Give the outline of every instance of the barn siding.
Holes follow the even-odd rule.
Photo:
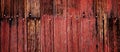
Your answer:
[[[120,1],[118,0],[0,0],[0,52],[120,52],[120,26]]]

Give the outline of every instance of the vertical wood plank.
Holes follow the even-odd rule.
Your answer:
[[[71,33],[72,29],[71,30],[72,26],[71,28],[72,22],[72,17],[71,16],[67,16],[67,21],[66,22],[67,28],[66,26],[67,32],[67,41],[68,47],[67,45],[68,51],[68,52],[72,52],[73,50],[72,46],[73,48],[72,44],[73,42],[72,35],[72,31]]]
[[[24,38],[23,40],[24,33],[23,35],[23,30],[22,25],[23,27],[23,23],[22,20],[23,22],[22,18],[18,18],[18,23],[17,21],[18,25],[17,31],[19,31],[17,33],[18,35],[17,39],[18,37],[17,43],[18,41],[18,46],[17,44],[18,48],[18,52],[24,52],[24,46],[23,48],[24,44],[23,45],[24,41],[23,43]]]
[[[61,42],[61,46],[60,44],[61,48],[61,52],[67,52],[67,37],[66,30],[67,32],[66,27],[66,18],[62,17],[60,17],[61,19],[60,23],[61,27],[60,25],[60,30]]]
[[[17,22],[15,18],[11,18],[9,22],[11,27],[11,28],[10,32],[11,30],[10,39],[10,52],[17,52],[18,51],[17,48]]]
[[[51,28],[50,26],[51,30],[51,34],[52,46],[52,52],[54,52],[54,16],[51,16]]]
[[[90,46],[89,48],[90,52],[97,52],[97,46],[98,46],[96,38],[97,38],[96,35],[95,22],[95,17],[91,16],[88,17],[90,17],[89,22],[89,26],[92,28],[89,28],[89,30],[90,36],[89,34],[90,39],[91,40],[89,40],[91,45]]]
[[[52,17],[48,15],[46,15],[42,17],[41,26],[41,51],[44,52],[53,52],[53,31],[52,33],[53,29],[52,31],[53,28],[52,23],[51,19],[52,21]]]
[[[24,18],[26,17],[24,15],[26,14],[24,13],[25,9],[24,6],[25,4],[24,4],[25,3],[24,0],[20,0],[18,1],[18,11],[17,12],[19,13],[17,14],[20,17],[18,18],[18,30],[21,29],[19,34],[19,31],[18,31],[18,52],[21,52],[22,51],[22,52],[25,52],[26,50],[25,46],[27,43],[24,43],[27,42],[25,39],[27,39],[26,36],[25,36],[26,34],[25,33],[26,31],[24,29],[25,28],[25,25],[24,22],[25,22],[25,19]],[[25,41],[25,42],[24,41]]]
[[[80,3],[80,13],[81,15],[80,20],[81,18],[80,25],[80,40],[79,38],[80,42],[79,40],[80,46],[80,52],[86,52],[90,51],[89,49],[90,43],[89,37],[90,38],[88,35],[90,35],[88,25],[89,27],[89,21],[88,23],[89,18],[87,17],[88,11],[87,12],[88,7],[87,9],[88,5],[87,7],[88,1],[89,0],[81,0]]]
[[[24,45],[23,49],[24,47],[24,52],[27,52],[27,19],[25,18],[21,19],[24,20],[22,22],[23,24],[22,29],[24,36],[23,35],[24,42],[23,40]]]
[[[87,13],[89,20],[88,19],[89,22],[89,27],[88,26],[89,30],[90,36],[89,34],[90,40],[90,47],[89,48],[90,52],[97,52],[97,46],[98,46],[97,42],[96,38],[97,40],[96,34],[97,30],[96,32],[96,22],[95,24],[96,20],[96,19],[93,13],[94,10],[92,8],[93,4],[93,0],[88,0],[88,5],[87,6],[88,10],[87,8],[88,14]],[[89,28],[90,26],[92,28]]]
[[[81,43],[80,44],[81,48],[80,46],[82,52],[87,52],[85,51],[90,52],[97,52],[96,47],[97,43],[96,45],[96,35],[95,31],[96,33],[95,28],[95,22],[94,24],[95,20],[95,17],[93,15],[93,11],[92,7],[93,3],[93,0],[83,0],[85,1],[81,0],[81,7],[80,5],[81,9],[81,13],[80,14],[82,15],[80,19],[81,19],[81,23],[80,21],[81,25],[81,34],[80,32],[81,36],[80,34],[81,38],[80,36]]]
[[[44,33],[45,39],[45,48],[46,46],[45,50],[46,48],[45,52],[51,52],[52,50],[52,49],[51,46],[52,48],[51,42],[52,44],[51,37],[51,29],[50,28],[51,24],[50,26],[51,21],[50,16],[45,16],[45,35]]]
[[[11,31],[10,40],[10,52],[18,52],[18,30],[17,32],[18,24],[17,18],[18,8],[18,0],[11,0],[10,4],[11,2],[11,6],[14,6],[12,7],[11,8],[11,15],[9,20],[11,20],[9,22],[11,27]]]
[[[81,20],[82,20],[80,15],[77,19],[77,30],[78,42],[78,52],[81,52],[81,45],[82,47],[81,42]]]
[[[28,30],[27,28],[28,33],[27,31],[28,35],[27,33],[28,37],[27,35],[28,47],[27,45],[28,52],[34,52],[36,48],[35,47],[35,35],[36,37],[35,30],[35,21],[32,19],[28,19],[28,24],[27,22],[28,27],[27,25]]]
[[[61,37],[60,34],[61,36],[60,31],[60,25],[61,27],[60,23],[61,25],[60,20],[61,22],[60,17],[55,17],[54,20],[54,52],[61,52],[62,51],[61,48],[62,44],[61,46],[61,39],[60,41]],[[58,31],[58,29],[59,29],[59,30]]]
[[[45,31],[45,16],[42,16],[41,21],[41,32],[40,30],[41,33],[40,38],[41,36],[40,40],[41,38],[40,42],[41,42],[40,46],[41,44],[41,52],[45,52],[46,48],[45,50],[45,35],[44,37]]]
[[[9,28],[10,30],[9,26],[9,22],[8,24],[7,20],[3,20],[2,22],[1,20],[1,32],[2,30],[1,35],[1,52],[9,52],[9,48],[10,44],[9,43],[10,39],[9,38],[10,35]]]
[[[110,13],[106,13],[106,12],[111,12],[111,8],[112,8],[111,5],[112,3],[110,4],[110,2],[112,2],[112,0],[109,0],[109,3],[108,3],[108,0],[104,0],[102,1],[103,4],[102,4],[102,9],[103,9],[102,14],[103,15],[103,25],[105,26],[103,28],[104,28],[104,37],[103,38],[104,38],[104,50],[105,50],[105,52],[111,52],[115,50],[112,47],[114,47],[114,43],[113,43],[113,46],[112,45],[111,43],[112,43],[112,41],[110,37],[112,37],[112,35],[110,35],[108,32],[110,31],[108,29],[110,29],[108,28],[108,24],[109,22],[108,22],[108,18],[110,17],[108,15],[110,15]],[[108,8],[110,8],[108,9]],[[113,23],[114,24],[114,23]],[[111,42],[111,43],[110,42]],[[111,46],[110,45],[111,45]]]
[[[102,11],[101,4],[102,6],[102,1],[100,0],[94,0],[94,13],[96,14],[94,14],[96,18],[96,24],[97,28],[96,26],[97,36],[96,34],[97,40],[97,44],[99,45],[96,46],[98,50],[98,52],[103,52],[104,50],[104,35],[103,28],[104,30],[103,25],[104,25],[103,22],[104,24],[103,20]]]
[[[78,15],[80,11],[80,1],[82,0],[67,0],[67,8],[68,6],[67,11],[67,15],[68,13],[67,17],[66,21],[67,19],[67,28],[66,26],[67,31],[68,39],[67,37],[68,41],[68,52],[74,52],[72,51],[77,52],[78,52],[80,48],[79,47],[79,37],[80,33],[79,35],[77,27],[78,26],[77,23],[77,18],[80,16]]]
[[[28,47],[28,52],[31,51],[34,52],[34,51],[37,51],[37,48],[38,46],[36,45],[37,43],[39,41],[37,40],[37,34],[36,34],[36,18],[40,17],[40,10],[39,9],[40,9],[40,0],[27,0],[26,5],[27,8],[26,8],[26,17],[29,17],[27,19],[29,19],[27,23],[29,25],[27,27],[28,27],[28,46],[27,46]],[[29,19],[30,18],[30,19]]]
[[[79,34],[77,34],[77,30],[78,32],[77,27],[77,18],[73,16],[69,17],[67,19],[67,25],[66,29],[67,27],[68,40],[68,52],[74,52],[72,51],[77,52],[79,51],[79,43],[78,45],[79,41],[78,38],[80,37],[77,35],[81,35]]]
[[[41,36],[40,32],[41,30],[40,31],[41,28],[41,19],[37,19],[36,22],[36,52],[41,52],[41,40],[40,42],[41,38],[40,40]]]
[[[80,44],[81,48],[80,46],[81,50],[81,51],[85,52],[86,51],[92,52],[96,52],[96,36],[95,35],[97,34],[94,33],[95,29],[94,30],[95,26],[94,27],[95,22],[94,24],[95,20],[94,22],[95,18],[93,21],[93,17],[92,19],[85,18],[87,19],[83,18],[80,18],[82,19],[81,22],[81,31],[80,35],[81,33],[80,37],[81,43],[80,42],[81,46]],[[87,27],[92,27],[90,28]]]
[[[24,0],[24,4],[23,2],[24,6],[23,5],[24,9],[24,14],[22,15],[25,15],[21,17],[25,17],[23,19],[23,24],[22,29],[23,27],[23,31],[24,37],[23,35],[24,42],[23,40],[24,45],[23,49],[24,47],[24,52],[27,52],[28,51],[27,48],[28,47],[27,42],[28,44],[27,37],[27,15],[28,17],[27,12],[27,8],[28,8],[27,4],[27,0]],[[20,14],[19,13],[19,15],[20,15]]]
[[[18,52],[25,52],[25,47],[24,49],[25,42],[24,42],[26,38],[24,38],[25,34],[23,33],[25,32],[24,29],[25,25],[24,27],[24,17],[25,19],[24,14],[25,16],[24,9],[24,0],[17,0],[17,5],[18,3],[17,8],[17,9],[16,13],[17,11],[16,15],[17,19],[16,18],[17,22],[17,29],[18,33],[17,31],[18,37],[17,43],[18,41],[17,45],[18,44],[17,46]],[[26,42],[27,42],[27,41],[26,40]]]
[[[79,47],[78,42],[80,41],[78,41],[77,28],[77,21],[76,17],[72,17],[72,27],[71,28],[73,29],[71,29],[73,33],[72,32],[73,37],[72,35],[73,39],[73,50],[74,52],[78,52],[78,45]]]
[[[58,16],[54,18],[54,52],[66,52],[67,50],[67,45],[66,47],[67,43],[66,40],[67,42],[66,35],[67,37],[66,32],[66,27],[65,18]],[[59,29],[59,30],[58,31],[58,29]],[[64,40],[63,41],[63,39],[64,39]]]
[[[61,27],[60,23],[61,19],[60,21],[60,16],[59,18],[57,17],[55,18],[54,19],[54,52],[61,52],[62,51],[61,48],[61,41],[60,38],[61,40],[60,31],[60,25]],[[59,30],[58,31],[58,29],[59,29]]]
[[[119,45],[118,45],[118,42],[119,42],[119,35],[118,34],[119,34],[119,14],[120,14],[119,9],[120,7],[119,6],[120,4],[119,3],[120,1],[119,0],[112,1],[112,12],[111,13],[112,15],[111,15],[112,20],[111,20],[112,22],[109,22],[112,27],[114,28],[111,30],[113,32],[113,35],[111,35],[110,37],[114,37],[113,39],[110,39],[111,46],[112,45],[111,48],[113,48],[112,51],[114,51],[114,52],[119,52]],[[113,23],[112,25],[111,23]],[[114,41],[112,42],[112,41]],[[114,46],[112,47],[112,46]],[[113,47],[114,47],[114,48]]]

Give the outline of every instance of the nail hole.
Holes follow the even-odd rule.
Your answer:
[[[83,18],[85,18],[85,12],[83,12]]]
[[[85,14],[85,12],[82,13]]]
[[[98,49],[98,45],[96,45],[97,50]]]

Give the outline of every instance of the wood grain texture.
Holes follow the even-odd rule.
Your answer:
[[[10,47],[10,43],[9,45],[10,42],[10,40],[9,37],[10,35],[9,28],[10,30],[9,26],[9,22],[8,24],[7,20],[3,20],[1,23],[1,32],[2,30],[1,35],[1,52],[8,52]]]
[[[53,12],[57,15],[61,15],[66,16],[67,8],[67,0],[54,0],[54,7],[53,5],[54,9],[55,12]]]
[[[44,33],[45,39],[45,44],[46,48],[45,52],[51,52],[52,50],[52,42],[51,35],[52,37],[51,32],[51,27],[50,29],[51,25],[51,17],[50,16],[46,16],[45,19],[45,35]]]
[[[65,18],[64,18],[60,16],[56,16],[54,19],[54,52],[66,52],[67,50],[67,44],[66,46],[67,42],[66,36],[67,38],[66,31],[66,24],[65,20],[66,22]],[[58,31],[58,29],[59,29],[59,30]]]
[[[41,0],[40,3],[40,7],[41,13],[40,11],[41,15],[47,14],[48,15],[53,15],[54,7],[54,2],[53,4],[54,0]]]
[[[0,2],[1,6],[1,12],[3,18],[4,12],[4,0],[1,0],[1,4]]]
[[[27,29],[28,27],[27,32],[28,30],[27,35],[27,39],[28,43],[27,41],[28,47],[27,45],[28,52],[35,52],[36,48],[35,47],[36,43],[35,45],[36,41],[35,43],[36,39],[35,35],[36,37],[35,31],[36,27],[35,29],[35,20],[33,20],[29,19],[27,25]]]
[[[41,29],[40,33],[41,31],[40,35],[41,33],[40,38],[41,36],[40,40],[41,44],[39,45],[41,45],[40,49],[41,47],[41,52],[45,52],[45,35],[44,37],[45,31],[45,18],[46,17],[42,16],[41,21]]]
[[[30,13],[32,17],[36,17],[36,16],[40,17],[40,0],[26,0],[26,13],[27,17],[28,17]]]
[[[23,34],[23,40],[24,38],[23,42],[24,46],[23,49],[24,47],[24,52],[27,52],[27,42],[28,44],[27,39],[27,22],[26,18],[24,18],[22,19],[23,27],[22,25],[23,30],[22,28]]]
[[[37,19],[36,22],[36,52],[41,52],[41,43],[40,45],[41,41],[41,33],[40,35],[41,27],[41,23],[40,19]]]
[[[45,16],[43,16],[43,18],[41,19],[42,21],[41,21],[41,27],[42,29],[41,29],[41,47],[42,48],[41,51],[45,51],[45,52],[53,52],[53,33],[52,33],[53,32],[53,28],[50,28],[54,26],[52,25],[52,17],[47,15],[47,16],[45,15]],[[43,19],[43,20],[42,19]],[[46,21],[45,21],[46,20]]]
[[[23,43],[24,39],[23,29],[22,25],[23,27],[23,22],[22,18],[18,18],[17,21],[18,19],[17,30],[17,37],[18,35],[17,39],[18,38],[17,42],[18,46],[17,44],[18,48],[17,46],[18,52],[24,52],[24,41]]]
[[[24,17],[25,19],[24,14],[25,14],[24,11],[24,0],[16,0],[17,9],[16,7],[17,11],[16,9],[17,13],[16,11],[16,16],[17,20],[16,18],[17,22],[17,37],[18,35],[17,39],[18,38],[17,42],[18,46],[17,45],[18,52],[25,52],[25,46],[24,48],[25,43],[26,42],[24,42],[26,38],[25,37],[24,38],[25,34],[24,30],[25,32],[24,27],[25,27],[24,24]]]
[[[0,0],[0,52],[120,52],[120,26],[120,1],[118,0]]]
[[[78,45],[79,41],[79,36],[77,36],[81,34],[77,34],[77,30],[78,32],[77,27],[77,18],[72,16],[70,17],[68,17],[66,22],[67,24],[67,31],[68,45],[68,52],[74,52],[72,51],[77,52],[79,51],[79,43]]]
[[[17,20],[14,19],[16,18],[12,18],[11,20],[10,18],[10,27],[11,25],[10,29],[11,27],[10,32],[11,30],[10,37],[10,52],[17,52],[18,51],[17,46],[18,46],[17,43],[18,39],[17,32]]]
[[[18,16],[24,18],[25,16],[25,1],[23,0],[18,0],[18,8],[17,6],[18,10],[17,12],[19,13],[16,15],[20,15]]]
[[[3,11],[3,16],[10,16],[10,0],[3,0],[4,4],[3,6],[2,4],[2,8],[4,8]]]

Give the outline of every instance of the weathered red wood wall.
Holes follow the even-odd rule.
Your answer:
[[[120,52],[120,9],[120,0],[0,0],[0,52]]]

